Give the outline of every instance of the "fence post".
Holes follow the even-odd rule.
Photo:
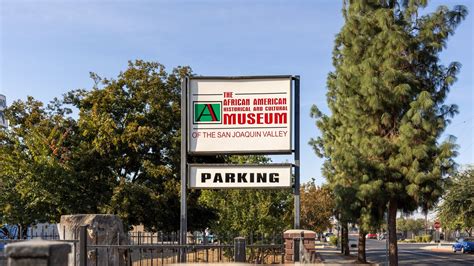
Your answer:
[[[79,266],[86,266],[87,264],[87,225],[85,226],[80,226],[79,229]]]
[[[304,251],[305,245],[304,247],[305,240],[304,231],[302,231],[301,234],[299,249],[300,254],[299,258],[300,256],[300,261],[304,263],[306,262],[306,259],[304,255]]]
[[[295,237],[294,239],[293,237],[293,262],[299,262],[300,260],[299,253],[300,255],[300,239],[299,237]]]
[[[237,237],[235,238],[234,239],[234,261],[237,262],[246,262],[246,241],[244,237]]]

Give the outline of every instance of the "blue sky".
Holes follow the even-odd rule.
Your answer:
[[[0,0],[0,93],[5,94],[8,102],[18,99],[25,99],[29,95],[46,102],[72,89],[85,88],[90,89],[94,83],[89,79],[89,72],[93,71],[103,77],[116,77],[119,72],[126,69],[128,60],[141,59],[160,62],[170,70],[177,65],[190,65],[198,75],[267,75],[288,74],[301,75],[302,126],[301,131],[301,166],[302,182],[315,177],[318,184],[324,181],[320,171],[322,159],[317,158],[307,142],[319,134],[309,114],[309,109],[313,103],[326,112],[325,85],[327,73],[332,70],[331,59],[334,37],[344,23],[341,14],[342,0],[296,1],[146,1],[36,1]],[[461,164],[474,163],[474,134],[473,130],[474,110],[473,74],[474,51],[473,38],[474,26],[473,22],[474,10],[473,2],[468,0],[432,1],[426,10],[432,10],[441,3],[450,6],[457,4],[466,5],[471,13],[448,42],[447,48],[441,55],[442,63],[457,61],[463,65],[457,83],[453,86],[447,102],[459,104],[461,113],[453,119],[442,140],[449,134],[457,137],[460,147],[457,162]],[[287,157],[274,157],[275,161],[286,161]]]

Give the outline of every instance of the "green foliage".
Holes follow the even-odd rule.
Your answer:
[[[301,224],[302,228],[322,233],[330,227],[331,227],[331,221],[334,211],[335,204],[333,196],[330,189],[326,187],[318,187],[315,185],[314,180],[301,185],[300,197],[301,211]]]
[[[329,238],[329,243],[332,245],[337,246],[339,240],[337,236],[332,236],[330,237]]]
[[[128,69],[118,75],[117,79],[103,79],[92,72],[91,77],[95,83],[91,91],[78,90],[68,93],[62,101],[56,99],[46,106],[30,97],[26,102],[18,101],[13,103],[6,112],[11,127],[0,131],[1,155],[0,162],[0,183],[3,190],[0,194],[1,222],[28,224],[37,220],[57,222],[61,214],[82,213],[111,213],[119,215],[127,226],[142,223],[149,229],[169,231],[178,229],[179,225],[180,107],[180,79],[192,74],[189,67],[178,67],[168,74],[160,63],[139,61],[129,62]],[[190,192],[188,197],[189,229],[201,228],[216,217],[214,210],[197,205],[200,192]],[[68,116],[71,112],[67,105],[71,105],[79,110],[79,118],[76,120]]]
[[[408,243],[414,243],[412,242],[421,243],[430,243],[432,240],[432,236],[430,235],[424,235],[420,236],[415,236],[414,240],[413,240]]]
[[[0,151],[3,155],[0,159],[0,182],[2,186],[2,193],[0,193],[1,222],[26,225],[35,222],[57,222],[62,214],[90,212],[97,212],[97,205],[103,202],[103,196],[108,194],[108,190],[99,190],[110,181],[105,179],[97,180],[91,179],[88,184],[82,183],[81,176],[74,171],[78,157],[74,152],[80,149],[80,137],[77,133],[77,122],[66,116],[71,111],[65,108],[60,108],[56,99],[45,108],[42,103],[28,96],[27,102],[16,101],[6,110],[6,116],[10,123],[10,127],[0,131]]]
[[[423,235],[422,238],[422,242],[426,243],[430,243],[432,240],[432,236],[430,235]]]
[[[408,232],[413,232],[414,234],[418,234],[421,230],[425,229],[425,220],[420,218],[419,219],[415,219],[407,218],[409,219],[399,218],[396,222],[396,226],[399,231]]]
[[[108,202],[100,208],[104,212],[118,214],[127,225],[142,223],[147,229],[156,230],[173,231],[179,229],[179,180],[180,158],[180,115],[181,79],[192,74],[189,67],[177,67],[168,74],[163,65],[153,62],[137,61],[129,63],[128,69],[118,75],[116,79],[103,79],[94,73],[90,74],[96,85],[91,91],[80,90],[69,93],[65,100],[80,110],[78,124],[84,145],[90,149],[109,171],[109,175],[115,182]],[[196,204],[198,196],[190,192],[188,204],[190,216],[199,218],[190,220],[189,229],[192,230],[215,217],[210,209],[204,209]]]
[[[242,189],[234,189],[230,190],[203,190],[199,200],[200,203],[210,208],[214,208],[218,214],[218,220],[210,226],[211,230],[219,235],[222,240],[231,240],[238,235],[245,236],[260,234],[269,236],[273,234],[277,235],[287,229],[291,228],[293,217],[293,197],[290,189],[269,190],[269,189],[246,190]],[[225,160],[230,163],[261,163],[269,161],[266,157],[259,156],[233,156]]]
[[[450,179],[450,182],[447,186],[447,190],[440,205],[438,207],[438,215],[443,228],[454,230],[464,229],[469,235],[472,235],[472,229],[474,226],[474,167],[468,166],[466,169],[453,175]]]

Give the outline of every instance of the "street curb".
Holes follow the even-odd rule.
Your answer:
[[[430,250],[434,252],[450,253],[452,253],[453,252],[451,248],[431,248]]]
[[[397,244],[401,244],[406,245],[404,244],[419,245],[435,244],[439,244],[437,243],[415,243],[401,242],[397,242]],[[441,245],[451,245],[455,243],[453,243],[441,243]]]

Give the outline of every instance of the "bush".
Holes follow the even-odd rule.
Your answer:
[[[421,236],[415,236],[415,241],[416,243],[420,243],[423,242],[423,237]]]
[[[422,238],[423,242],[428,243],[432,241],[432,236],[430,235],[423,235]]]
[[[338,237],[336,236],[333,236],[329,237],[329,240],[330,244],[335,245],[333,246],[337,246],[338,241]]]
[[[407,243],[414,243],[417,241],[414,239],[404,239],[406,240],[402,240],[402,242]]]

